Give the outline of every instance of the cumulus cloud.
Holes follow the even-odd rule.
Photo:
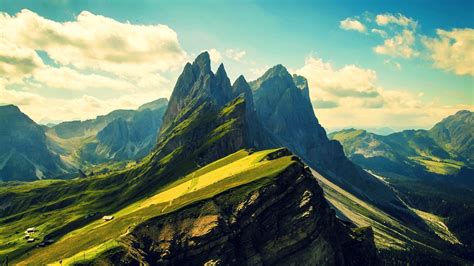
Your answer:
[[[160,97],[168,97],[172,89],[167,77],[175,77],[187,58],[186,52],[181,49],[176,32],[165,25],[140,25],[123,22],[84,11],[71,21],[57,22],[43,17],[29,10],[25,9],[13,16],[0,12],[0,88],[0,102],[18,105],[35,119],[66,120],[74,118],[85,119],[119,108],[132,108]]]
[[[83,74],[69,67],[53,67],[47,66],[36,71],[34,75],[34,80],[41,83],[45,86],[51,88],[67,90],[75,90],[79,91],[89,89],[107,90],[132,91],[138,89],[135,85],[127,81],[95,74]]]
[[[69,99],[50,97],[46,97],[34,92],[20,91],[9,89],[5,89],[0,86],[0,104],[13,104],[19,106],[21,110],[37,122],[44,121],[82,120],[94,118],[98,115],[102,115],[117,109],[135,109],[144,103],[166,96],[158,91],[154,91],[142,92],[125,95],[110,99],[101,99],[84,93],[82,96]]]
[[[312,101],[312,105],[317,109],[328,109],[335,108],[339,106],[339,103],[335,102],[336,101],[322,100],[317,100],[317,99]]]
[[[216,63],[221,63],[223,58],[221,53],[216,49],[214,48],[210,48],[212,49],[207,50],[209,54],[209,56],[212,62],[218,64]]]
[[[386,31],[374,28],[375,29],[371,29],[371,32],[379,35],[382,37],[387,37],[387,33]]]
[[[397,57],[410,58],[418,56],[419,52],[414,49],[413,46],[415,42],[415,37],[413,31],[405,29],[401,33],[397,35],[392,38],[385,39],[383,45],[379,45],[373,48],[374,52],[378,54],[388,55],[393,57]]]
[[[227,49],[225,53],[226,57],[231,59],[235,61],[239,61],[246,55],[246,51],[237,49]]]
[[[310,92],[312,100],[319,100],[330,101],[335,99],[333,98],[348,97],[371,98],[379,96],[375,87],[376,73],[375,71],[358,67],[354,65],[346,65],[339,69],[335,69],[331,63],[322,60],[311,55],[306,58],[305,63],[303,67],[294,72],[307,78],[311,89]]]
[[[346,30],[354,30],[360,32],[366,32],[366,28],[364,24],[362,24],[359,20],[352,18],[347,18],[344,20],[340,21],[340,28]]]
[[[367,14],[364,15],[369,27],[374,24],[384,28],[374,28],[370,29],[371,33],[376,34],[384,38],[383,44],[373,47],[373,51],[378,54],[391,56],[392,57],[397,57],[410,58],[418,56],[419,52],[415,49],[416,37],[415,33],[417,25],[416,21],[401,14],[394,15],[389,13],[380,14],[375,17],[375,24],[372,18]],[[348,18],[340,22],[340,28],[347,30],[355,30],[361,32],[367,32],[366,26],[356,19]]]
[[[474,76],[474,29],[468,28],[464,29],[455,29],[448,31],[437,29],[437,36],[433,38],[424,37],[422,41],[430,53],[430,57],[435,67],[444,70],[453,72],[458,75],[469,75]]]
[[[24,9],[13,17],[3,12],[0,16],[0,30],[4,39],[19,46],[35,50],[41,50],[46,52],[50,58],[60,64],[66,65],[71,64],[79,68],[87,68],[105,70],[116,73],[126,73],[135,67],[140,67],[142,71],[148,71],[167,70],[174,67],[180,66],[186,54],[180,47],[176,33],[166,25],[135,25],[128,23],[123,23],[107,17],[93,14],[87,11],[81,12],[75,20],[61,23],[47,19],[29,10]]]
[[[378,127],[382,125],[388,125],[395,128],[428,128],[441,119],[461,109],[474,110],[473,105],[445,105],[435,101],[427,101],[422,94],[415,91],[395,90],[389,90],[377,85],[377,73],[373,70],[364,68],[354,65],[346,65],[336,69],[333,64],[311,55],[306,58],[305,63],[302,67],[292,71],[306,77],[309,83],[311,100],[317,116],[323,126],[328,128],[359,127]],[[389,62],[394,64],[397,62]]]
[[[395,24],[406,27],[411,26],[411,27],[415,27],[417,26],[417,22],[412,19],[405,16],[399,13],[399,14],[394,15],[389,13],[384,13],[386,14],[380,14],[376,16],[375,20],[378,26],[385,26],[391,24]]]
[[[7,42],[3,39],[0,39],[0,76],[2,76],[14,80],[20,79],[31,74],[39,68],[44,66],[43,62],[36,52],[33,50],[16,46],[12,43]]]

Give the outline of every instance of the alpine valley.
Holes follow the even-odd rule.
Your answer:
[[[473,137],[474,117],[472,112],[462,111],[446,118],[429,130],[409,130],[382,136],[362,130],[348,129],[327,134],[314,113],[306,77],[291,75],[283,65],[275,65],[254,81],[247,81],[243,75],[231,82],[222,63],[213,73],[209,52],[204,52],[185,65],[169,99],[158,99],[143,105],[136,110],[117,110],[91,120],[63,122],[50,127],[37,124],[13,104],[0,107],[0,263],[6,259],[14,265],[363,265],[472,265],[474,261],[474,179]]]

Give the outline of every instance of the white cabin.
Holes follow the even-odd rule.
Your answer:
[[[101,218],[105,221],[109,221],[115,218],[113,217],[115,216],[104,216]]]

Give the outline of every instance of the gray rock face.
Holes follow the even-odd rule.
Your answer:
[[[285,67],[281,65],[277,65],[266,72],[262,77],[251,83],[254,93],[254,97],[258,118],[268,130],[279,139],[281,145],[288,147],[294,152],[304,158],[313,167],[321,168],[325,167],[332,162],[333,157],[343,156],[343,151],[338,149],[337,145],[333,144],[327,139],[325,130],[320,126],[315,116],[309,97],[308,87],[305,79],[302,77],[294,76],[299,88],[295,83],[293,77],[289,74]],[[327,154],[330,152],[334,154]]]
[[[49,149],[44,130],[26,115],[21,112],[19,108],[13,105],[8,105],[4,106],[0,106],[0,180],[7,181],[19,180],[24,181],[30,181],[48,177],[49,178],[65,173],[68,168],[60,159],[58,155],[54,153]]]
[[[163,119],[163,125],[159,133],[165,133],[176,124],[182,121],[182,117],[178,115],[184,111],[194,109],[205,101],[214,105],[218,108],[223,106],[236,97],[233,93],[229,78],[228,78],[222,63],[215,74],[211,71],[209,54],[203,51],[195,60],[192,64],[186,64],[182,73],[178,79],[170,99],[168,108]]]
[[[113,160],[117,161],[122,160],[138,159],[147,155],[155,145],[158,133],[162,123],[162,118],[167,106],[167,99],[159,99],[143,105],[129,117],[115,119],[97,133],[94,141],[85,145],[81,150],[81,159],[88,162],[95,163],[99,163],[104,161]]]
[[[302,164],[297,162],[279,175],[270,183],[262,187],[249,184],[241,188],[225,192],[213,198],[173,213],[150,220],[138,226],[126,237],[125,244],[127,248],[122,252],[108,258],[112,264],[169,265],[204,265],[211,262],[221,265],[377,265],[378,261],[374,244],[372,231],[368,229],[356,235],[336,219],[334,211],[330,209],[316,180]]]
[[[292,77],[283,65],[278,65],[268,70],[262,77],[251,83],[258,118],[263,125],[278,141],[279,146],[287,147],[294,153],[302,158],[309,166],[323,173],[335,183],[352,193],[375,204],[391,214],[403,219],[417,219],[392,190],[375,177],[367,173],[347,159],[339,142],[327,138],[325,131],[316,118],[310,101],[308,86],[305,78],[296,75]]]
[[[187,64],[177,82],[171,97],[168,108],[165,114],[155,150],[154,159],[157,163],[164,158],[173,155],[173,160],[186,159],[191,159],[199,165],[213,161],[243,148],[257,147],[262,148],[270,146],[268,135],[262,134],[263,128],[257,120],[253,104],[250,87],[242,76],[231,86],[223,65],[220,65],[215,75],[210,69],[210,61],[208,52],[204,52],[197,57],[193,64]]]

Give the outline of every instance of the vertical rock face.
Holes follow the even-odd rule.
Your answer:
[[[49,150],[44,130],[26,115],[21,112],[19,108],[13,105],[8,105],[4,106],[0,106],[0,180],[7,181],[15,180],[30,181],[39,179],[46,177],[52,177],[64,173],[67,169],[66,165],[61,161],[58,155]]]
[[[111,258],[114,264],[169,265],[203,265],[208,262],[221,265],[376,265],[378,262],[371,229],[361,230],[356,234],[344,226],[336,219],[334,211],[330,209],[316,180],[300,162],[296,162],[263,187],[253,183],[222,193],[217,196],[176,212],[150,220],[136,227],[127,237],[125,241],[127,248],[119,257]]]
[[[214,104],[218,108],[223,106],[233,98],[231,85],[222,63],[215,74],[211,71],[209,54],[204,52],[195,59],[193,64],[187,63],[175,86],[169,102],[169,106],[163,118],[163,124],[160,133],[166,133],[168,129],[180,122],[180,115],[184,110],[195,108],[204,101]]]
[[[113,160],[123,160],[138,159],[147,155],[152,149],[156,143],[158,132],[162,123],[162,119],[168,103],[167,99],[159,99],[143,105],[136,111],[130,111],[128,116],[115,118],[97,133],[95,140],[83,146],[80,152],[81,160],[93,163],[98,163]]]
[[[172,157],[177,163],[180,159],[189,159],[194,164],[201,165],[212,161],[243,148],[257,147],[262,148],[270,146],[268,136],[262,133],[263,128],[257,120],[253,104],[251,90],[244,78],[240,77],[232,86],[222,63],[215,74],[211,71],[209,54],[205,52],[198,56],[192,64],[187,64],[177,82],[169,102],[168,108],[165,114],[155,150],[154,161],[158,162],[163,159]]]
[[[279,139],[281,145],[288,147],[294,152],[304,158],[313,167],[321,168],[325,167],[333,161],[334,157],[344,157],[343,152],[336,143],[332,143],[327,139],[325,130],[320,125],[314,114],[313,108],[309,99],[309,93],[307,83],[305,78],[300,76],[291,76],[283,65],[277,65],[266,72],[263,76],[252,83],[254,91],[254,99],[258,117],[267,129]]]
[[[278,142],[279,146],[287,147],[306,162],[311,167],[323,173],[334,182],[343,188],[356,195],[375,204],[391,214],[404,219],[416,219],[413,214],[390,188],[375,177],[367,173],[347,159],[339,142],[327,138],[326,133],[315,116],[310,100],[307,82],[305,78],[297,75],[291,76],[283,65],[277,65],[266,72],[262,77],[250,83],[253,90],[254,101],[258,118],[267,130]]]

